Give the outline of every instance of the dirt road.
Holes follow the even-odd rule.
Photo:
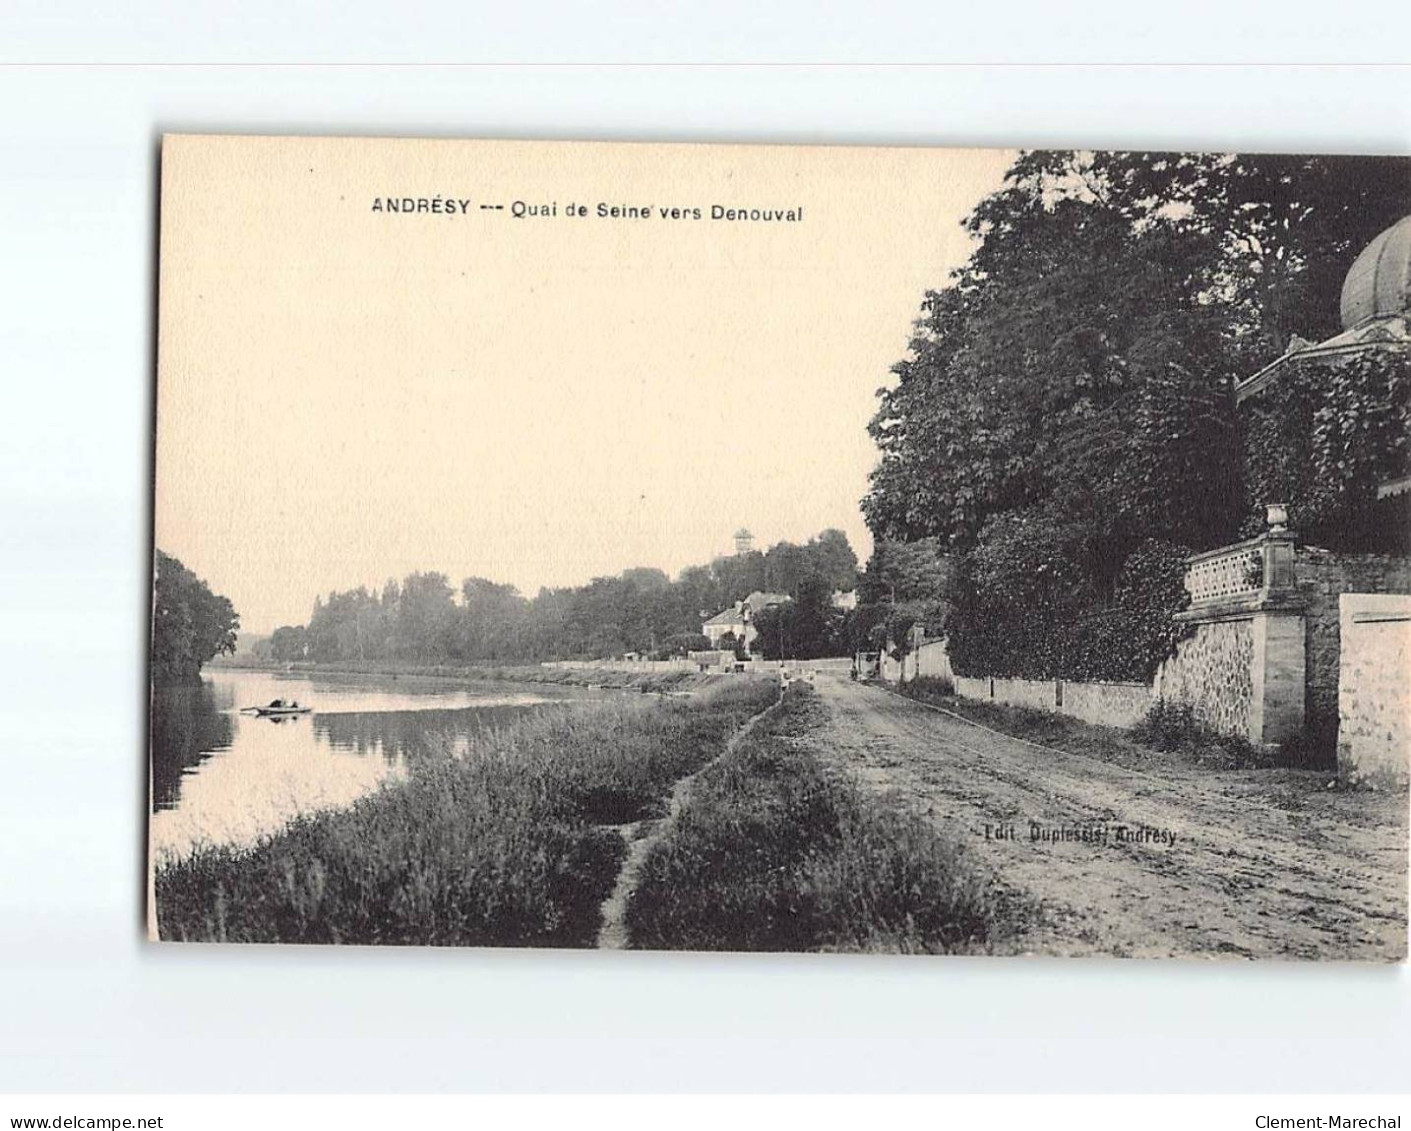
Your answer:
[[[1019,953],[1398,960],[1405,957],[1407,942],[1407,796],[1326,789],[1329,776],[1302,771],[1211,771],[1175,765],[1157,772],[1138,771],[1086,756],[1079,749],[1055,753],[985,731],[875,687],[820,676],[816,684],[830,717],[818,754],[875,791],[898,791],[968,843],[1009,895],[1038,902],[1036,922],[1000,949]]]

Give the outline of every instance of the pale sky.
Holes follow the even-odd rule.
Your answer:
[[[903,356],[925,287],[939,285],[970,250],[959,220],[1000,182],[1013,151],[169,137],[163,151],[156,541],[233,601],[249,633],[307,620],[315,595],[427,569],[510,582],[527,595],[641,565],[676,572],[731,550],[733,531],[748,525],[761,547],[841,527],[864,561],[872,545],[858,506],[877,454],[865,430],[891,365]],[[804,210],[796,224],[710,220],[710,206]],[[455,214],[373,212],[374,198],[468,200]],[[652,207],[650,220],[598,218],[597,203]],[[514,219],[514,201],[558,207],[558,216]],[[658,208],[700,207],[703,219],[660,219]],[[565,216],[569,202],[588,206],[589,218]]]

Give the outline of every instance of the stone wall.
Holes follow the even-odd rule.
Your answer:
[[[1330,755],[1340,727],[1356,727],[1338,743],[1340,764],[1365,763],[1375,775],[1405,774],[1406,749],[1411,748],[1411,631],[1399,619],[1358,630],[1365,643],[1351,658],[1342,643],[1348,626],[1339,601],[1395,601],[1394,594],[1411,599],[1411,559],[1392,555],[1336,554],[1311,548],[1294,551],[1291,538],[1285,533],[1193,557],[1191,570],[1212,568],[1257,548],[1263,565],[1255,584],[1237,592],[1193,590],[1192,609],[1182,616],[1192,623],[1192,633],[1159,668],[1152,686],[955,676],[954,685],[962,696],[1071,715],[1102,725],[1131,726],[1142,718],[1155,699],[1190,707],[1197,722],[1213,731],[1271,745],[1298,738],[1305,726]],[[923,672],[920,652],[904,672],[906,679]],[[1351,678],[1359,690],[1339,696],[1339,681]],[[925,663],[950,666],[942,647]]]
[[[1079,682],[1062,681],[1063,705],[1060,713],[1069,714],[1087,722],[1116,727],[1131,727],[1144,719],[1150,710],[1153,700],[1152,689],[1148,684]]]
[[[923,645],[917,649],[917,676],[942,679],[954,679],[954,674],[944,641],[937,641]]]
[[[539,667],[568,670],[599,670],[619,672],[648,673],[656,673],[674,671],[697,671],[699,666],[696,660],[684,658],[662,660],[622,660],[618,659],[542,661]]]
[[[1339,775],[1349,782],[1404,786],[1411,774],[1408,758],[1411,754],[1411,596],[1347,594],[1340,598],[1342,648],[1340,670],[1338,749]]]
[[[1054,682],[1019,679],[955,676],[956,692],[963,697],[1053,712],[1055,708]]]
[[[1230,619],[1197,624],[1194,634],[1180,643],[1174,655],[1163,663],[1156,675],[1152,693],[1155,698],[1190,707],[1197,721],[1216,732],[1249,736],[1252,724],[1254,645],[1252,619]]]
[[[903,659],[902,679],[907,681],[917,678],[929,678],[953,680],[954,676],[944,640],[934,640],[919,645]]]
[[[987,678],[956,675],[953,680],[956,694],[966,698],[987,700],[991,698],[990,691],[990,682]]]
[[[954,676],[956,692],[965,697],[1071,716],[1092,724],[1116,727],[1131,727],[1145,717],[1152,703],[1151,688],[1146,684],[1051,680],[1034,680]]]
[[[1341,554],[1310,547],[1299,549],[1296,556],[1297,588],[1304,600],[1307,636],[1305,677],[1308,724],[1315,738],[1332,743],[1338,726],[1339,709],[1340,595],[1347,593],[1370,594],[1411,594],[1411,559],[1399,556],[1370,554]]]

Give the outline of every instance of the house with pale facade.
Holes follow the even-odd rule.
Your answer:
[[[722,641],[728,636],[736,642],[742,642],[747,652],[759,634],[753,622],[761,611],[789,602],[791,598],[786,594],[768,593],[756,590],[752,592],[743,600],[739,601],[702,623],[702,634],[709,638],[713,647],[720,647]]]

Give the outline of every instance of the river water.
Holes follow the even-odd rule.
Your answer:
[[[476,733],[516,721],[529,712],[560,709],[569,704],[602,697],[603,693],[554,685],[458,682],[414,677],[292,674],[209,668],[199,686],[159,688],[154,691],[151,726],[152,803],[151,844],[157,858],[184,855],[200,844],[248,845],[303,812],[347,805],[388,779],[404,775],[415,760],[463,751]],[[278,720],[241,713],[241,708],[265,704],[278,697],[312,707],[312,714]]]

